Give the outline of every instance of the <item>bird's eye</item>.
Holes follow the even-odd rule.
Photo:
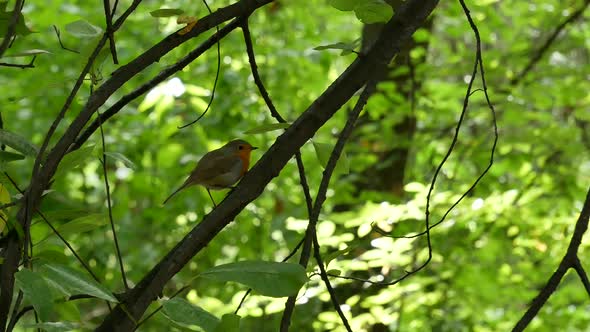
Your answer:
[[[238,149],[241,150],[243,150],[244,146],[243,145],[239,145]]]

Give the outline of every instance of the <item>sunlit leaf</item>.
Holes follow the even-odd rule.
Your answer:
[[[67,295],[80,294],[86,294],[112,302],[119,302],[106,287],[98,283],[88,275],[63,265],[53,264],[43,264],[40,269],[44,272],[44,277],[62,289]]]
[[[324,143],[320,143],[313,141],[313,145],[318,159],[323,168],[327,166],[329,159],[333,149],[332,145]],[[347,157],[346,152],[342,151],[334,170],[337,173],[348,174],[350,170],[350,164]]]
[[[352,250],[356,248],[354,247],[347,247],[347,248],[340,250],[335,251],[328,254],[324,256],[324,264],[327,268],[331,261],[337,258],[346,254]]]
[[[84,38],[91,38],[95,37],[99,35],[103,32],[102,29],[89,23],[88,21],[80,19],[76,21],[69,23],[65,26],[65,30],[69,33],[77,37]]]
[[[49,284],[42,275],[41,273],[32,271],[28,269],[23,269],[15,274],[15,281],[17,286],[22,290],[26,297],[31,303],[42,321],[48,320],[53,310],[53,303],[52,296]]]
[[[55,173],[54,178],[58,178],[64,174],[71,171],[85,163],[89,159],[93,157],[92,153],[96,145],[91,145],[71,152],[65,155],[58,167],[57,171]]]
[[[338,269],[332,269],[325,272],[330,275],[335,275],[337,276],[341,275],[342,271]]]
[[[273,124],[269,124],[263,125],[244,131],[244,134],[258,134],[276,130],[288,128],[290,125],[290,123],[271,123]]]
[[[192,304],[186,300],[181,298],[173,298],[163,303],[163,312],[166,317],[176,323],[185,326],[192,326],[192,325],[201,327],[205,332],[214,331],[220,322],[220,320],[212,314],[198,306]]]
[[[393,8],[388,4],[382,0],[368,0],[360,3],[353,8],[358,19],[365,24],[384,23],[390,20],[393,15]]]
[[[51,52],[45,50],[39,49],[30,49],[32,50],[28,50],[15,53],[7,54],[2,57],[4,57],[8,58],[13,57],[25,57],[37,55],[42,54],[50,54]]]
[[[239,332],[241,331],[240,326],[240,316],[235,314],[224,314],[222,317],[221,321],[215,329],[214,331],[217,332]]]
[[[108,219],[105,213],[95,213],[93,214],[89,214],[73,220],[58,227],[59,232],[62,236],[68,234],[77,234],[87,232],[108,224]]]
[[[12,19],[13,11],[5,11],[5,7],[0,13],[0,36],[4,37],[8,30],[9,23]],[[29,29],[25,23],[25,19],[22,13],[20,13],[15,28],[15,34],[19,36],[26,36],[34,32]],[[0,4],[6,5],[7,2],[0,2]]]
[[[293,263],[285,263],[258,261],[243,261],[217,266],[200,274],[200,276],[220,281],[234,281],[245,285],[253,289],[263,295],[273,297],[282,297],[295,295],[307,280],[305,270],[301,265]]]
[[[128,158],[122,154],[118,152],[105,152],[105,153],[107,156],[119,161],[120,161],[127,167],[132,169],[136,169],[136,165]]]
[[[167,8],[164,8],[156,10],[150,12],[151,17],[167,17],[176,16],[180,15],[184,13],[184,10],[180,9]]]
[[[31,157],[35,157],[38,152],[38,148],[35,146],[25,138],[19,135],[0,128],[0,143],[4,144],[27,156]]]
[[[25,156],[20,154],[4,151],[0,151],[0,161],[7,162],[25,159]]]
[[[333,7],[339,10],[344,11],[350,11],[354,9],[357,4],[358,4],[359,0],[328,0],[328,3]]]
[[[26,324],[22,326],[25,328],[36,329],[40,329],[49,332],[63,332],[67,331],[78,330],[82,327],[80,323],[72,322],[43,322],[45,323],[30,324]]]
[[[11,198],[9,193],[5,186],[2,184],[0,184],[0,205],[4,205],[9,203],[11,202]],[[3,234],[3,232],[5,228],[8,221],[8,217],[7,213],[9,208],[4,208],[6,209],[0,209],[0,234]]]

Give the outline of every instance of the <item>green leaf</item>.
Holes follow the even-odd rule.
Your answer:
[[[103,32],[101,28],[95,26],[84,20],[77,20],[66,25],[65,28],[66,31],[74,36],[81,38],[91,38],[95,37],[99,35]]]
[[[173,298],[163,303],[163,312],[166,317],[172,321],[183,326],[191,326],[195,325],[200,327],[207,332],[214,331],[220,322],[220,320],[212,314],[201,308],[188,302],[187,300],[179,298]]]
[[[39,49],[30,49],[32,50],[28,50],[20,52],[5,55],[3,56],[8,58],[12,57],[25,57],[37,55],[42,54],[50,54],[51,52],[45,50]]]
[[[324,256],[324,264],[326,268],[327,268],[330,262],[335,259],[346,254],[352,250],[356,248],[357,247],[347,247],[347,248],[335,251],[328,254]]]
[[[59,247],[53,246],[48,246],[40,251],[35,253],[35,259],[39,259],[48,262],[64,264],[67,264],[70,260],[64,253],[63,249]]]
[[[25,156],[34,157],[38,154],[38,148],[31,143],[23,137],[17,134],[7,131],[3,129],[0,129],[0,143],[4,144],[25,155]]]
[[[81,329],[81,324],[74,322],[43,322],[45,323],[30,324],[26,324],[22,326],[25,328],[36,329],[40,329],[44,330],[48,332],[60,332],[76,330]]]
[[[244,131],[244,134],[258,134],[276,130],[288,128],[290,125],[290,123],[273,123],[271,124],[267,124],[250,129],[246,131]]]
[[[356,16],[359,20],[365,24],[384,23],[390,20],[393,15],[393,8],[388,4],[381,0],[369,0],[361,3],[357,5],[354,9]]]
[[[7,32],[9,23],[12,18],[13,11],[6,12],[4,8],[0,13],[0,36],[4,37]],[[18,19],[15,29],[15,34],[19,36],[26,36],[34,32],[26,26],[24,17],[22,13],[20,13]],[[7,2],[1,2],[5,5]]]
[[[200,274],[201,277],[222,281],[234,281],[245,285],[253,289],[263,295],[273,297],[282,297],[295,295],[307,280],[305,270],[300,264],[259,261],[243,261],[217,266]]]
[[[214,331],[217,332],[240,332],[240,316],[235,314],[224,314],[222,317],[221,321],[215,329]]]
[[[92,157],[92,153],[96,145],[92,145],[90,146],[81,148],[70,153],[66,154],[60,163],[57,170],[54,175],[54,178],[57,178],[70,171],[78,167]]]
[[[65,293],[69,295],[76,294],[88,294],[98,298],[113,302],[119,302],[108,289],[86,275],[80,272],[63,265],[53,264],[43,264],[40,269],[44,272],[45,278],[49,280],[58,287]]]
[[[132,161],[122,154],[117,152],[105,152],[104,154],[116,160],[120,161],[127,167],[132,169],[136,169],[136,166]]]
[[[53,310],[53,298],[49,284],[41,274],[27,269],[23,269],[15,274],[15,281],[17,285],[23,292],[26,297],[31,303],[41,320],[44,321],[48,319]]]
[[[336,43],[325,45],[318,46],[313,49],[316,50],[322,50],[331,49],[350,50],[354,50],[354,46],[351,44],[349,43],[339,42],[337,43]]]
[[[11,198],[10,194],[7,189],[4,185],[0,183],[0,205],[4,205],[9,203],[11,202]],[[7,224],[9,218],[7,214],[10,208],[8,208],[0,210],[0,235],[4,233],[3,232]]]
[[[328,3],[333,7],[339,10],[344,11],[351,11],[354,9],[358,2],[358,0],[329,0]]]
[[[320,163],[325,170],[325,166],[326,167],[333,149],[332,145],[325,143],[319,143],[314,141],[313,144],[317,157]],[[348,174],[350,170],[350,164],[346,154],[343,150],[337,162],[334,173]]]
[[[73,220],[58,227],[59,231],[62,236],[68,234],[77,234],[90,231],[105,225],[108,224],[108,220],[106,214],[102,213],[94,213]]]
[[[354,41],[349,43],[341,42],[325,45],[318,46],[313,49],[319,51],[323,50],[336,49],[342,50],[341,54],[339,55],[345,55],[350,54],[355,52],[355,48],[357,48],[360,44],[360,39],[358,39]]]
[[[332,269],[325,272],[330,275],[334,275],[338,276],[341,275],[341,270],[337,269]]]
[[[184,13],[184,10],[180,9],[164,8],[163,8],[149,12],[152,17],[169,17],[176,16],[180,15]]]
[[[0,161],[7,162],[25,159],[25,156],[21,155],[22,154],[13,153],[5,151],[0,151]]]

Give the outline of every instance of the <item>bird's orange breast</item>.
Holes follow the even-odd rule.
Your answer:
[[[247,172],[249,167],[250,157],[251,151],[249,150],[242,150],[244,151],[240,151],[238,155],[242,162],[241,176],[242,176]]]

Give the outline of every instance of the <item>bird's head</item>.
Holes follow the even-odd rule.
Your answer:
[[[244,140],[238,139],[231,141],[224,146],[223,149],[228,151],[237,155],[244,160],[249,160],[250,158],[251,151],[252,151],[258,148],[257,147],[253,147],[251,144]]]

